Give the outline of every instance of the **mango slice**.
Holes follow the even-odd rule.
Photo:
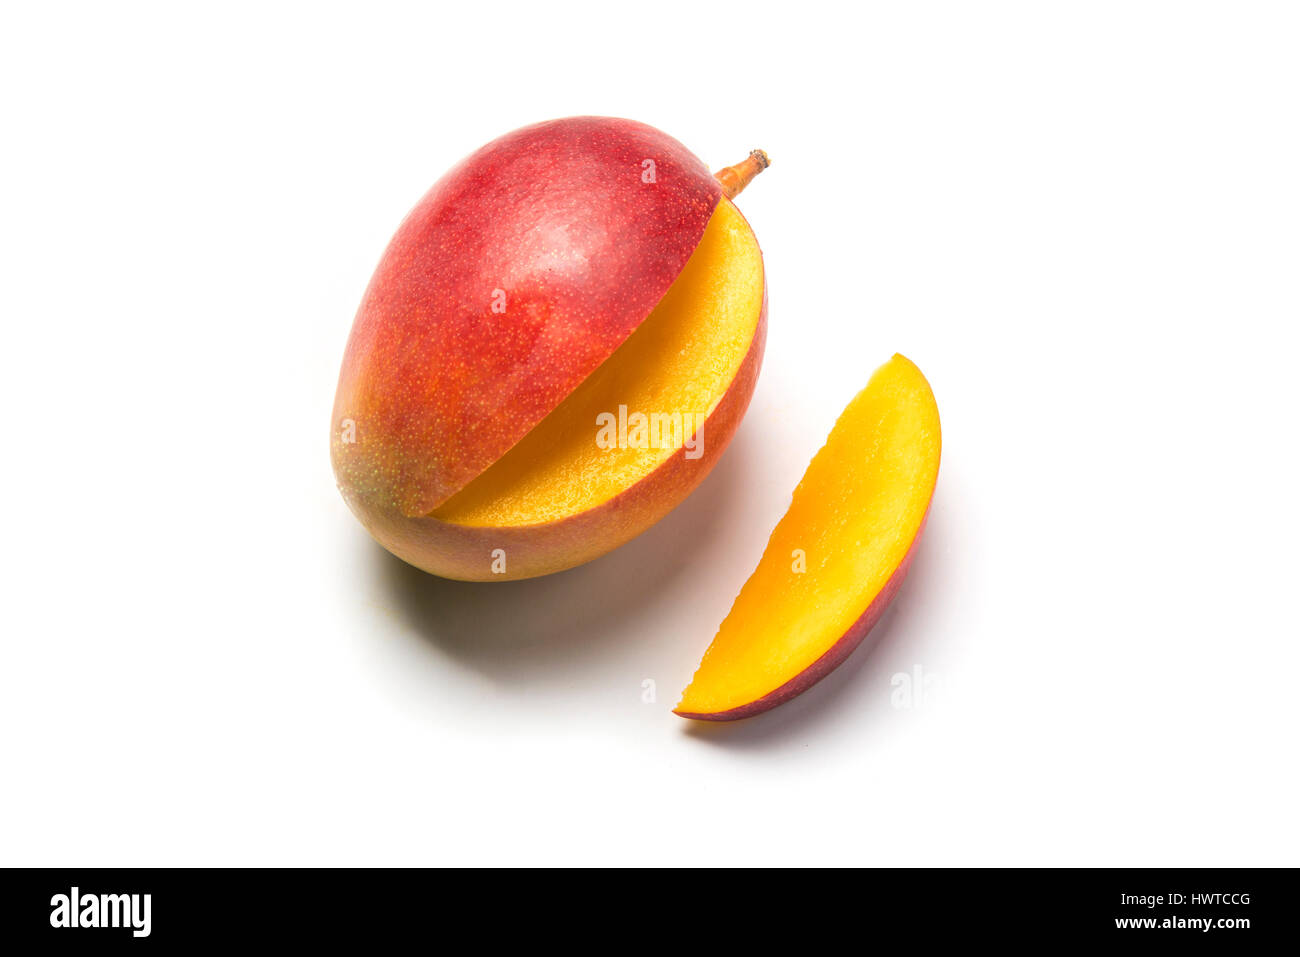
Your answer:
[[[763,712],[801,693],[836,667],[863,639],[901,585],[925,521],[937,479],[941,447],[940,417],[931,388],[917,366],[897,354],[871,377],[868,386],[847,406],[793,494],[792,505],[773,532],[757,568],[744,585],[675,711],[684,717],[706,720],[732,720]]]

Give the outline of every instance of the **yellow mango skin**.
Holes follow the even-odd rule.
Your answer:
[[[933,392],[919,369],[902,355],[894,355],[847,406],[793,494],[791,506],[774,531],[757,568],[742,589],[675,711],[685,717],[707,720],[733,720],[762,712],[801,693],[839,664],[865,636],[900,586],[924,523],[937,479],[941,450],[940,420]]]

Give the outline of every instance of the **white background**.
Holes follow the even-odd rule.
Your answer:
[[[0,862],[7,864],[714,863],[1297,865],[1296,364],[1300,287],[1300,13],[1284,3],[649,4],[273,5],[7,5],[0,26],[4,614],[0,658]],[[450,584],[408,569],[373,544],[341,502],[328,463],[329,416],[342,348],[367,278],[401,216],[448,166],[489,139],[531,121],[582,113],[625,115],[669,131],[716,169],[762,146],[774,163],[739,199],[766,253],[772,312],[765,366],[748,416],[721,464],[684,506],[632,544],[577,571],[517,584]],[[907,586],[867,647],[803,698],[746,723],[694,728],[669,712],[840,409],[895,350],[917,361],[934,385],[944,422],[944,460],[929,526]],[[936,682],[923,708],[893,708],[890,677],[918,666]],[[641,702],[645,678],[657,681],[658,703]]]

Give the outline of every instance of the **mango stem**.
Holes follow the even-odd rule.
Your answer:
[[[770,166],[770,160],[764,150],[752,150],[747,158],[740,163],[723,169],[714,174],[721,185],[724,195],[728,200],[733,199],[763,170]]]

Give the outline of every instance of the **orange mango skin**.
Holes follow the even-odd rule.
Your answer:
[[[331,426],[331,458],[340,489],[368,513],[426,516],[496,461],[610,356],[651,312],[686,265],[721,197],[721,188],[706,166],[675,139],[642,123],[602,117],[577,117],[527,126],[484,146],[440,179],[402,223],[377,267],[357,314],[342,364]],[[504,294],[505,313],[493,311],[497,290]],[[644,182],[646,160],[653,160],[654,183]]]
[[[529,526],[499,528],[455,525],[429,516],[408,517],[395,508],[381,506],[343,486],[345,502],[373,537],[387,550],[413,566],[440,577],[465,581],[508,581],[540,576],[568,569],[594,559],[638,536],[682,502],[711,470],[729,444],[749,405],[759,375],[766,337],[768,304],[765,288],[762,307],[753,338],[734,379],[704,424],[703,454],[697,459],[686,459],[686,447],[680,448],[649,475],[599,506],[558,521]],[[505,549],[506,573],[492,573],[492,550]]]
[[[745,705],[719,712],[703,713],[674,710],[679,716],[690,719],[708,721],[732,721],[751,717],[777,707],[809,689],[840,665],[862,642],[881,617],[898,592],[906,576],[928,519],[929,509],[927,504],[926,515],[904,557],[884,586],[862,614],[839,640],[809,667],[781,686],[760,698]]]

